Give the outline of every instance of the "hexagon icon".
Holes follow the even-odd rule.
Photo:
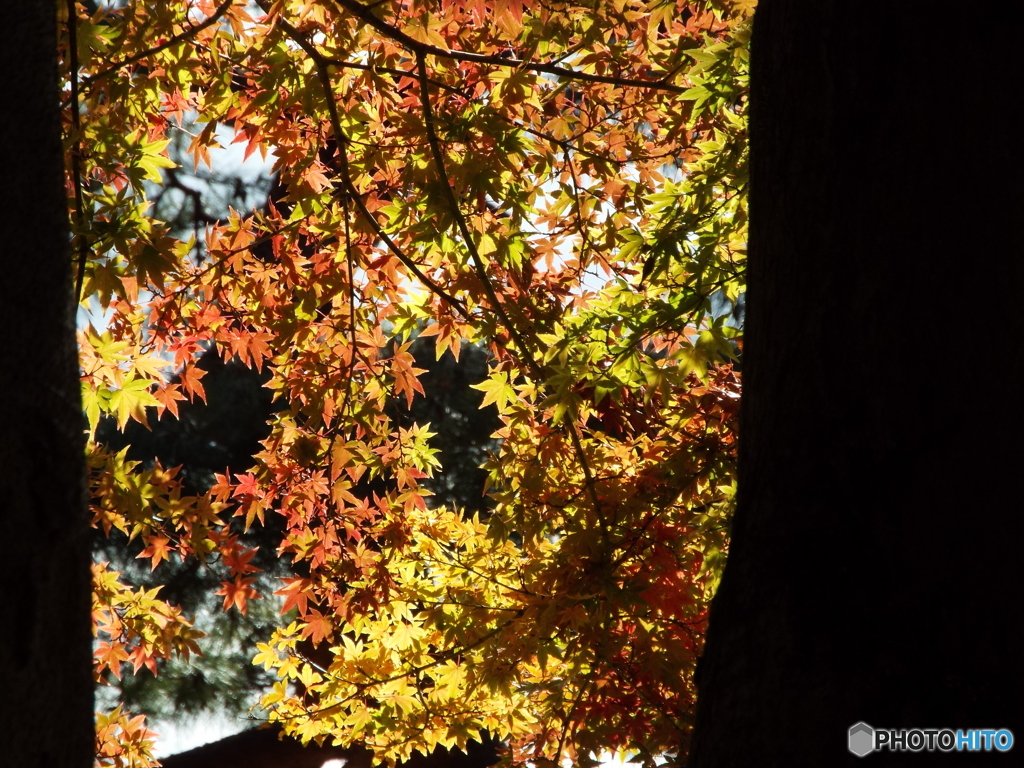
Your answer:
[[[863,722],[859,722],[849,728],[848,747],[850,752],[857,756],[862,757],[873,751],[873,737],[874,731],[872,727]]]

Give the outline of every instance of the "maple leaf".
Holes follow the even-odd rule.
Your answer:
[[[158,411],[162,414],[164,409],[169,410],[176,418],[179,417],[178,402],[184,401],[188,398],[181,394],[180,387],[174,384],[169,384],[157,388],[153,394],[158,403]]]
[[[284,596],[285,600],[280,612],[286,613],[294,607],[303,618],[307,615],[307,606],[312,584],[308,579],[300,578],[285,579],[285,586],[275,592],[276,595]]]
[[[119,680],[121,676],[120,672],[121,662],[126,662],[129,658],[128,654],[121,643],[101,642],[96,645],[94,652],[94,658],[99,664],[99,669],[108,668]]]
[[[311,639],[314,645],[318,645],[325,640],[333,636],[334,630],[334,625],[332,619],[315,609],[311,609],[305,614],[302,632],[302,636]]]
[[[170,555],[175,549],[171,544],[171,540],[163,536],[155,535],[142,537],[147,546],[136,556],[139,558],[151,558],[151,571],[156,569],[160,562],[166,560],[170,560]]]
[[[509,378],[507,373],[503,371],[493,373],[486,381],[471,386],[475,388],[486,393],[481,403],[481,408],[494,403],[498,408],[499,412],[504,411],[509,403],[515,396],[514,390],[509,384]]]
[[[201,370],[194,365],[190,364],[185,366],[179,374],[179,378],[181,385],[188,394],[191,401],[196,395],[205,402],[206,400],[206,394],[200,380],[206,375],[206,371]]]
[[[424,390],[418,378],[419,374],[426,373],[425,369],[415,368],[415,358],[404,348],[395,351],[391,359],[391,373],[394,378],[396,390],[405,395],[407,407],[411,408],[413,399],[416,393],[424,394]]]
[[[259,595],[251,585],[256,580],[237,573],[232,581],[221,581],[221,587],[214,594],[224,596],[223,607],[225,611],[233,605],[242,613],[246,613],[248,600],[258,599]]]
[[[159,406],[159,402],[148,389],[154,383],[148,379],[134,378],[123,383],[120,388],[111,393],[109,400],[111,411],[115,414],[119,427],[123,429],[129,420],[135,420],[147,426],[146,414],[145,409],[149,406]]]
[[[236,546],[231,548],[222,555],[224,564],[228,567],[233,574],[245,574],[259,571],[260,569],[250,564],[251,559],[254,557],[259,548],[258,547],[251,549],[244,550]]]
[[[251,473],[235,475],[237,481],[231,493],[234,497],[243,499],[261,495],[260,485],[256,476]]]

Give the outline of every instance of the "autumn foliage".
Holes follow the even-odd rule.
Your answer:
[[[270,716],[299,738],[364,744],[388,761],[437,745],[462,745],[485,729],[508,743],[510,761],[586,762],[602,750],[629,749],[646,757],[687,749],[694,697],[692,675],[722,559],[734,488],[738,375],[731,366],[740,342],[727,308],[740,297],[745,259],[745,100],[749,2],[472,0],[409,1],[295,0],[93,3],[68,0],[61,37],[69,204],[80,296],[94,319],[80,334],[83,393],[89,424],[175,418],[181,401],[206,396],[196,358],[209,347],[270,374],[269,386],[282,406],[251,472],[220,477],[207,494],[187,494],[174,468],[138,465],[95,441],[89,447],[94,525],[138,539],[153,570],[170,558],[197,558],[221,574],[224,609],[244,611],[257,594],[251,557],[238,535],[276,515],[286,524],[278,553],[294,566],[280,587],[285,616],[255,660],[280,677],[262,701]],[[500,445],[489,461],[489,509],[475,516],[433,504],[425,483],[440,466],[429,423],[410,425],[394,416],[424,394],[410,347],[415,339],[431,339],[439,359],[473,343],[489,350],[489,375],[479,388],[501,416]],[[152,216],[146,200],[175,163],[167,149],[184,135],[190,167],[211,163],[211,149],[228,140],[274,160],[278,193],[261,209],[237,212],[188,238]],[[95,568],[96,679],[176,654],[200,653],[204,641],[179,610],[100,563]],[[99,764],[140,765],[149,758],[138,720],[116,711],[99,719]]]

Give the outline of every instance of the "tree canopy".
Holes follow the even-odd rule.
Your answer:
[[[132,541],[157,580],[169,561],[194,560],[216,577],[225,610],[243,611],[262,595],[248,530],[271,523],[282,530],[276,554],[290,567],[278,586],[284,616],[254,659],[279,679],[262,701],[268,717],[301,739],[363,745],[388,762],[437,746],[462,747],[485,731],[505,742],[514,763],[587,763],[601,750],[632,750],[645,758],[687,751],[694,704],[693,672],[723,558],[734,493],[739,334],[729,310],[742,297],[746,238],[746,72],[751,2],[471,0],[403,1],[324,0],[68,2],[60,36],[68,197],[78,295],[90,316],[79,337],[94,526]],[[123,428],[179,417],[183,401],[206,398],[200,357],[210,349],[265,374],[278,408],[251,469],[219,473],[209,490],[188,484],[174,467],[136,460],[95,436],[104,417]],[[473,508],[429,482],[449,460],[434,440],[440,428],[412,414],[425,393],[412,344],[441,360],[484,349],[488,372],[476,387],[501,420],[487,464],[487,499]],[[96,679],[202,651],[204,638],[174,601],[98,559],[93,569]],[[158,217],[152,202],[180,163],[211,166],[216,148],[230,141],[273,160],[276,187],[266,204],[181,228]],[[145,765],[151,748],[142,721],[120,708],[98,717],[98,759],[102,765]],[[171,158],[176,141],[184,141],[186,157]]]

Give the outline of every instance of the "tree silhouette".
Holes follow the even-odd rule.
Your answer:
[[[6,409],[0,425],[0,522],[7,541],[0,563],[0,613],[8,624],[0,643],[0,685],[11,713],[0,722],[0,754],[5,765],[88,768],[93,755],[89,557],[85,499],[81,402],[74,337],[74,311],[58,107],[55,5],[44,0],[25,0],[5,9],[5,31],[11,36],[0,49],[0,65],[4,72],[4,102],[10,109],[0,123],[0,164],[6,176],[0,201],[0,224],[4,240],[4,299],[0,304],[0,326],[9,342],[0,369],[0,395]]]
[[[751,223],[739,493],[729,560],[712,610],[708,641],[698,676],[700,704],[690,767],[859,765],[846,744],[848,728],[859,721],[881,728],[1007,728],[1024,735],[1022,712],[1024,616],[1018,596],[1022,580],[1019,442],[1024,431],[1023,264],[1016,244],[1021,172],[1019,121],[1009,109],[971,109],[982,77],[986,94],[1009,94],[1018,87],[1022,68],[1010,27],[993,24],[967,63],[951,56],[949,30],[963,8],[953,3],[892,7],[873,19],[864,5],[815,0],[764,0],[755,15],[751,87]],[[868,758],[882,765],[909,765],[907,755],[885,752]],[[928,754],[928,765],[964,764],[965,755]]]

